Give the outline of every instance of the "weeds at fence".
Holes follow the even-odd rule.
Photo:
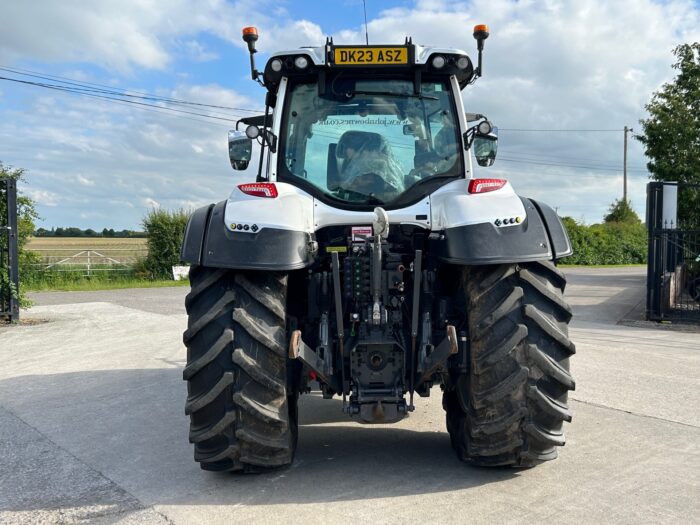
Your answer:
[[[188,281],[158,280],[147,279],[141,270],[131,268],[116,272],[109,268],[102,269],[98,267],[93,268],[89,277],[84,269],[71,269],[56,267],[58,268],[34,272],[25,283],[25,289],[29,291],[83,291],[112,289],[180,286],[189,285]]]

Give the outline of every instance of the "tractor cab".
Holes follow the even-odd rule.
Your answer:
[[[379,204],[390,210],[409,206],[452,180],[471,176],[471,162],[467,153],[475,139],[482,153],[477,160],[483,165],[494,162],[497,132],[484,117],[478,114],[477,125],[469,127],[459,92],[480,75],[481,64],[476,69],[464,51],[418,46],[408,38],[403,45],[359,46],[336,45],[329,38],[324,46],[276,53],[269,58],[263,72],[256,71],[254,59],[257,32],[247,27],[243,33],[251,54],[252,77],[267,89],[266,115],[238,121],[248,125],[245,131],[230,132],[229,151],[234,169],[246,168],[252,150],[250,141],[256,138],[267,151],[267,174],[262,171],[264,152],[259,163],[258,182],[285,182],[295,186],[331,207],[353,209],[372,209]],[[488,34],[484,26],[477,26],[475,36],[481,45]]]

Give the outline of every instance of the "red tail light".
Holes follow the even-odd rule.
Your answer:
[[[470,179],[468,187],[468,193],[473,194],[484,193],[494,191],[499,189],[503,187],[507,182],[507,180],[502,179],[479,178],[475,179]]]
[[[238,188],[244,193],[248,195],[259,197],[270,198],[275,198],[279,195],[275,183],[247,183],[245,184],[238,185]]]

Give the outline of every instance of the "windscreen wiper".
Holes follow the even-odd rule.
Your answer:
[[[392,201],[392,205],[401,207],[406,203],[410,203],[415,198],[417,194],[420,195],[422,191],[424,191],[423,187],[429,183],[439,183],[439,181],[450,180],[456,180],[460,178],[460,174],[450,174],[442,173],[428,176],[418,181],[406,188],[398,198]]]
[[[414,98],[423,99],[440,100],[436,96],[420,94],[413,94],[397,92],[383,91],[373,91],[355,90],[353,91],[349,91],[344,94],[348,97],[351,97],[358,94],[363,95],[374,95],[393,96],[405,98]]]
[[[406,191],[410,190],[414,188],[419,187],[429,182],[444,179],[457,178],[460,176],[457,174],[441,173],[443,174],[436,174],[425,177],[411,185]]]
[[[426,184],[440,180],[447,179],[454,179],[459,178],[459,174],[439,173],[435,175],[431,175],[411,184],[404,192],[404,196],[408,192],[413,192],[416,188],[420,188]]]
[[[373,193],[367,194],[353,190],[345,188],[339,188],[339,192],[340,191],[344,192],[349,195],[354,195],[359,198],[364,200],[364,202],[356,201],[350,201],[355,202],[363,204],[381,205],[386,204],[382,200],[376,197]],[[348,201],[337,196],[331,194],[330,196],[344,203]]]

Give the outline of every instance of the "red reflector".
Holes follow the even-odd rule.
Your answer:
[[[244,184],[238,185],[238,188],[244,193],[248,195],[259,197],[271,198],[275,198],[279,195],[276,187],[274,183],[248,183]]]
[[[470,179],[468,187],[468,193],[473,194],[484,193],[494,191],[500,189],[508,182],[503,179],[494,179],[478,178],[476,179]]]

